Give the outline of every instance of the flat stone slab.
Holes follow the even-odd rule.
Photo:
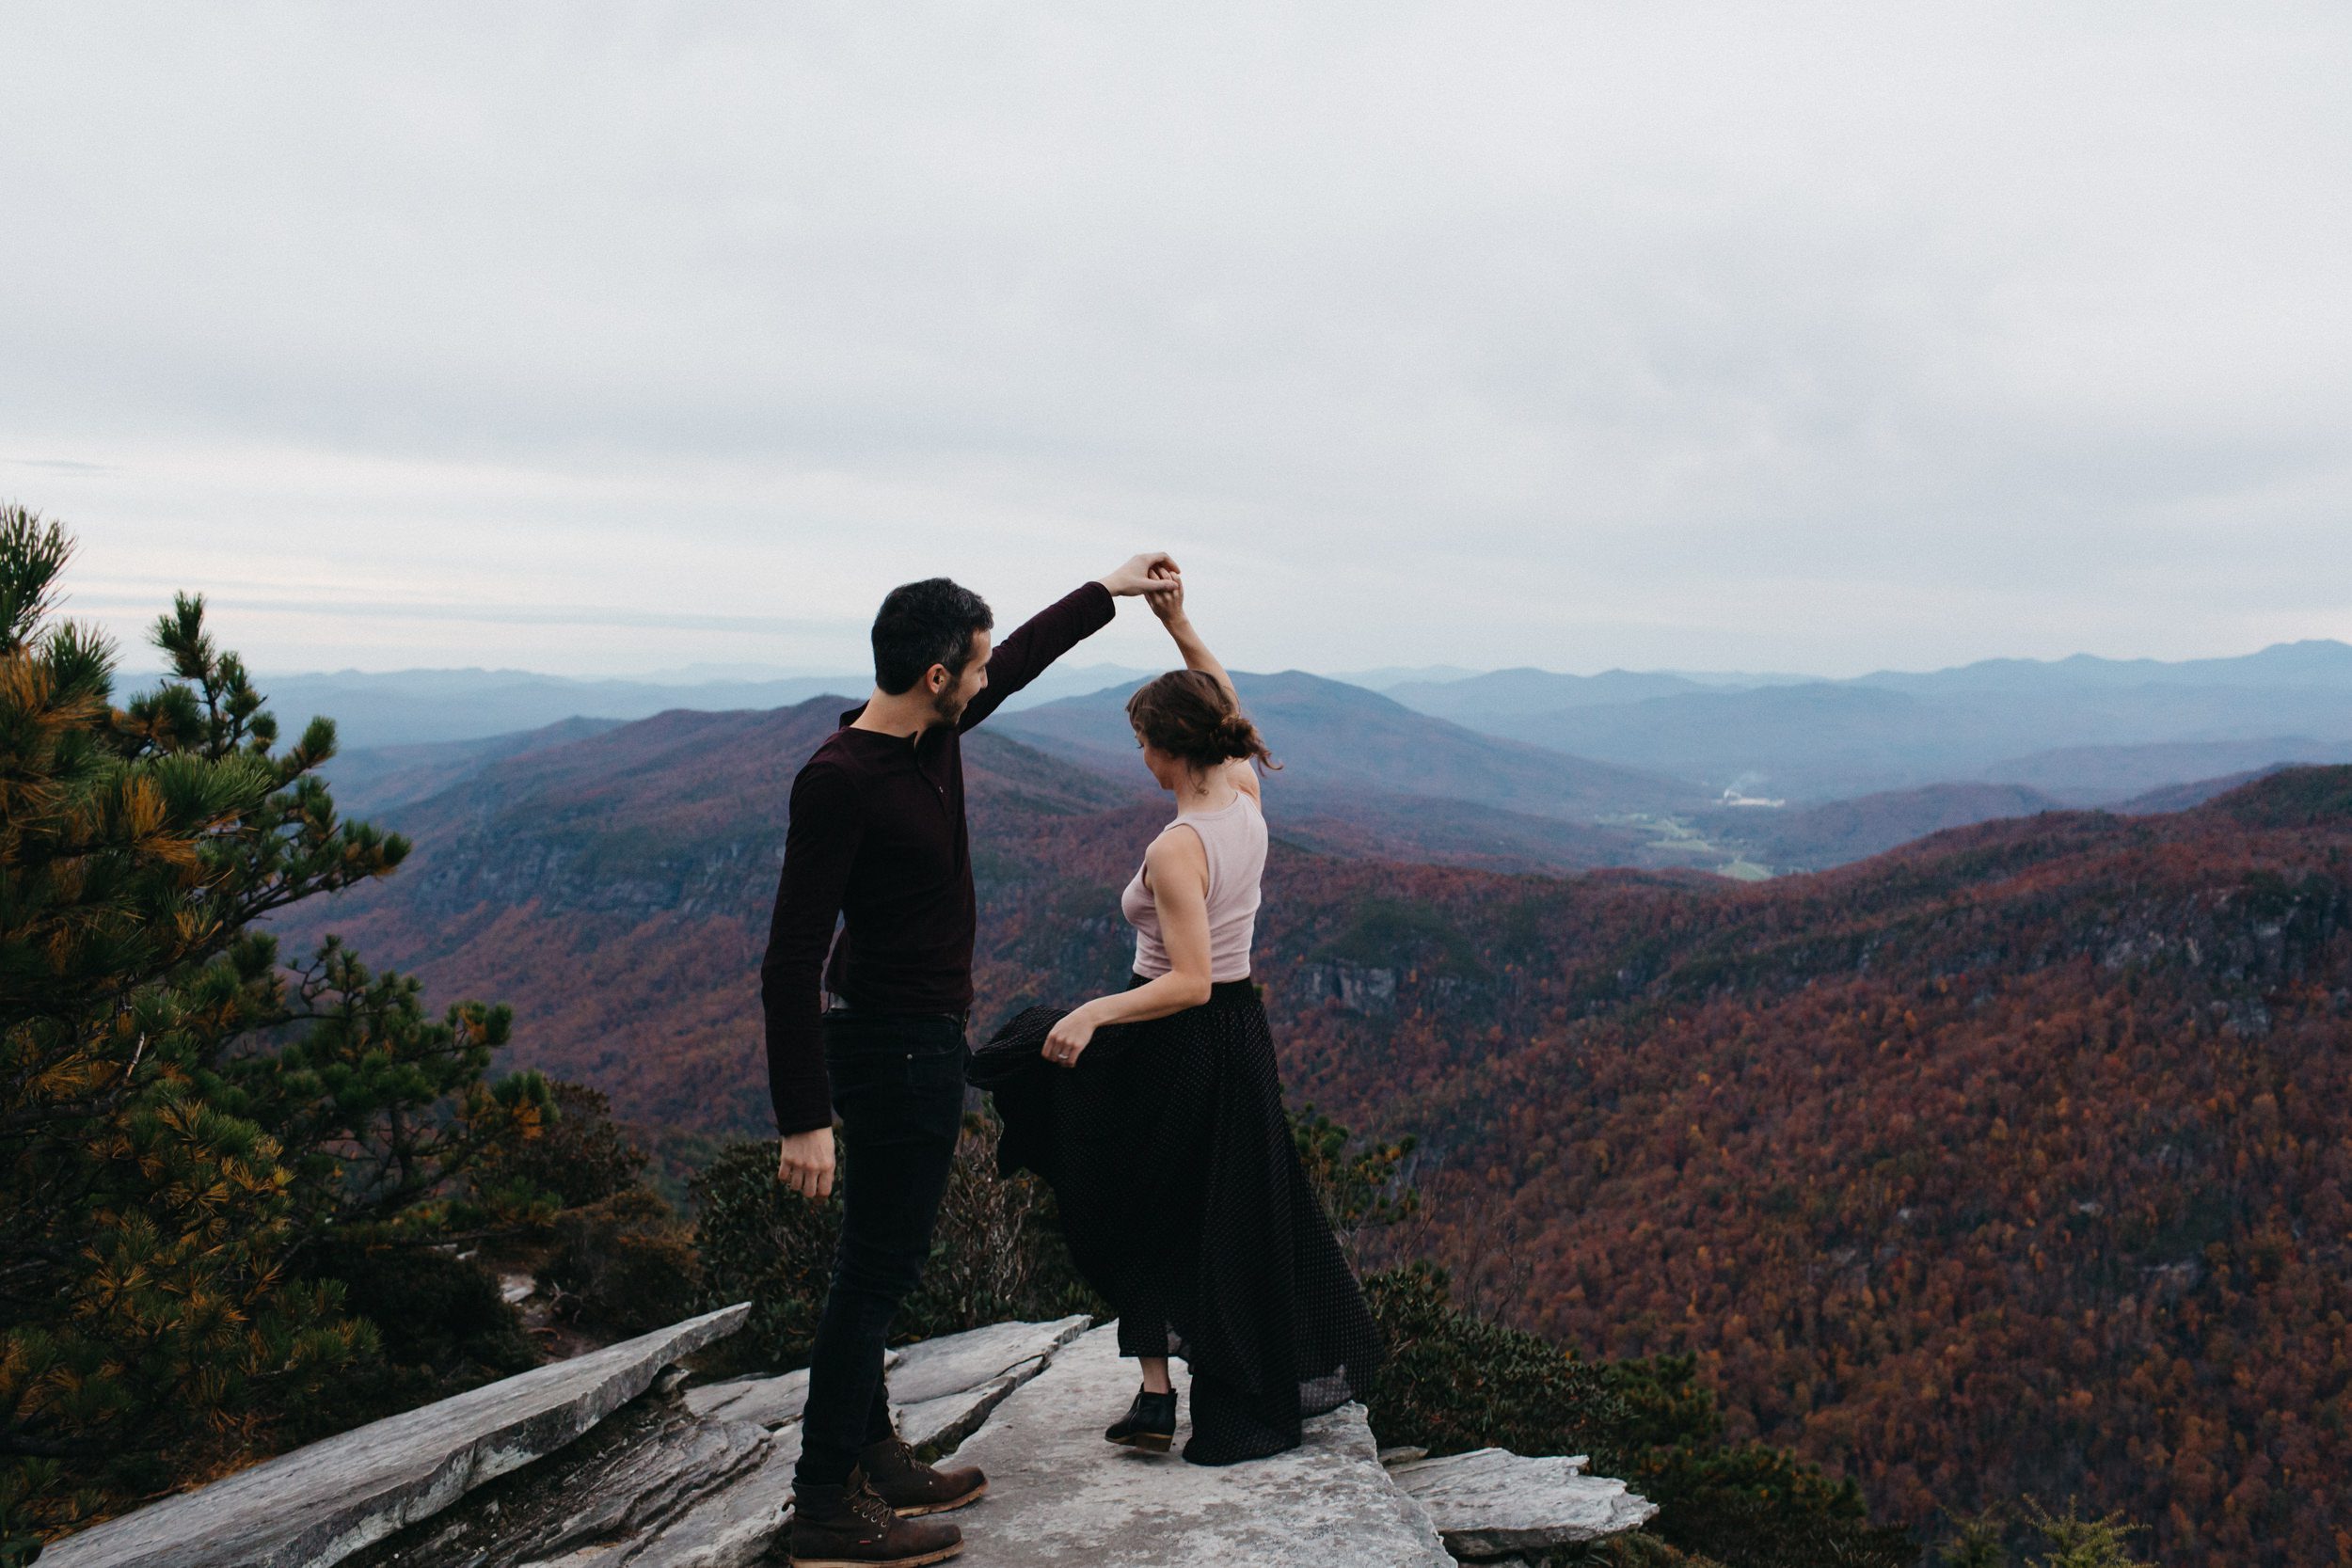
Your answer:
[[[344,1560],[347,1568],[522,1568],[642,1539],[765,1457],[772,1436],[756,1423],[699,1420],[673,1395],[655,1391],[615,1413],[591,1433],[531,1466],[488,1483],[443,1512],[372,1544]]]
[[[1045,1357],[1085,1330],[1092,1319],[1080,1315],[1045,1323],[1006,1323],[935,1338],[885,1353],[887,1385],[903,1437],[919,1447],[925,1442],[960,1443],[1004,1394],[1041,1368]],[[688,1389],[684,1399],[696,1416],[731,1420],[754,1420],[772,1430],[799,1419],[806,1401],[808,1371],[803,1369],[770,1377],[739,1379]],[[977,1413],[967,1394],[983,1395]]]
[[[706,1420],[752,1419],[776,1428],[757,1463],[693,1501],[652,1533],[594,1551],[548,1556],[529,1568],[740,1568],[757,1560],[781,1525],[801,1448],[799,1418],[806,1395],[804,1370],[772,1378],[743,1380],[686,1390],[686,1403]],[[1044,1323],[1008,1323],[923,1341],[892,1352],[886,1360],[900,1434],[913,1445],[954,1446],[981,1425],[1007,1397],[1043,1370],[1050,1355],[1082,1332],[1091,1320],[1082,1315]]]
[[[739,1326],[748,1309],[740,1305],[339,1435],[55,1544],[43,1559],[72,1568],[321,1568],[356,1554],[358,1568],[741,1568],[771,1560],[801,1449],[805,1371],[682,1389],[661,1369]],[[1082,1315],[1044,1323],[1002,1323],[907,1347],[891,1356],[891,1392],[902,1436],[989,1469],[990,1496],[959,1513],[968,1568],[1125,1568],[1214,1562],[1220,1568],[1444,1568],[1460,1557],[1487,1562],[1635,1528],[1657,1512],[1620,1481],[1584,1476],[1582,1458],[1522,1458],[1495,1449],[1430,1460],[1410,1449],[1379,1451],[1358,1404],[1310,1420],[1299,1449],[1242,1465],[1209,1468],[1103,1443],[1099,1432],[1128,1406],[1137,1371],[1117,1354],[1116,1324],[1092,1330]]]
[[[1387,1472],[1395,1484],[1425,1509],[1452,1554],[1464,1559],[1487,1559],[1594,1540],[1639,1528],[1658,1512],[1656,1505],[1630,1492],[1624,1481],[1582,1474],[1587,1457],[1530,1457],[1489,1447],[1459,1454],[1391,1465]]]
[[[1093,1320],[1083,1314],[1045,1323],[1009,1322],[939,1337],[902,1347],[887,1379],[893,1402],[911,1407],[944,1396],[977,1388],[1022,1363],[1048,1356],[1085,1331]]]
[[[929,1444],[943,1452],[952,1450],[985,1422],[998,1404],[1015,1389],[1043,1370],[1045,1362],[1035,1358],[978,1386],[909,1406],[894,1406],[893,1414],[900,1436],[918,1450]]]
[[[979,1430],[942,1464],[978,1464],[990,1474],[990,1496],[953,1515],[966,1541],[958,1568],[1167,1568],[1213,1562],[1220,1568],[1294,1568],[1300,1563],[1363,1568],[1451,1568],[1452,1561],[1422,1507],[1400,1493],[1381,1465],[1361,1406],[1352,1403],[1308,1422],[1301,1449],[1232,1466],[1207,1467],[1104,1443],[1100,1432],[1127,1409],[1136,1383],[1135,1366],[1118,1356],[1114,1324],[1082,1335],[1053,1354],[1044,1370],[1006,1398]],[[1180,1362],[1171,1367],[1180,1391],[1189,1381]],[[1180,1418],[1178,1447],[1189,1433]]]
[[[645,1390],[663,1367],[738,1328],[750,1307],[738,1304],[570,1360],[553,1363],[294,1450],[203,1487],[149,1506],[51,1544],[42,1560],[56,1568],[323,1568],[417,1520],[437,1513],[473,1487],[560,1448]]]
[[[809,1372],[805,1368],[774,1376],[741,1379],[690,1387],[682,1395],[690,1411],[703,1418],[754,1421],[771,1430],[799,1419],[805,1402]]]
[[[543,1559],[527,1568],[734,1568],[758,1561],[783,1523],[793,1471],[801,1450],[799,1428],[796,1423],[771,1434],[757,1463],[722,1488],[708,1494],[650,1536],[593,1550]]]

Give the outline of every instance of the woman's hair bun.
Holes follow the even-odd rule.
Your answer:
[[[1140,687],[1128,700],[1127,714],[1140,736],[1161,750],[1202,768],[1231,760],[1250,758],[1269,768],[1277,767],[1254,723],[1238,708],[1220,682],[1206,673],[1187,669],[1169,672]]]

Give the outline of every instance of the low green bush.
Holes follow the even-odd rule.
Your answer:
[[[1008,1180],[995,1176],[996,1126],[984,1117],[968,1115],[942,1204],[923,1280],[893,1323],[890,1340],[899,1343],[1009,1320],[1041,1320],[1108,1310],[1079,1278],[1060,1235],[1050,1189],[1026,1173]],[[748,1363],[781,1371],[805,1365],[830,1277],[839,1227],[840,1194],[813,1203],[777,1182],[778,1144],[745,1140],[728,1145],[691,1183],[697,1216],[695,1242],[702,1264],[701,1303],[708,1307],[747,1299],[753,1307],[745,1328],[736,1338],[736,1354]]]
[[[518,1141],[500,1154],[501,1176],[553,1196],[563,1210],[584,1209],[637,1185],[648,1164],[648,1155],[612,1117],[609,1098],[602,1092],[582,1084],[549,1080],[550,1111],[535,1137]]]
[[[1391,1351],[1367,1413],[1383,1445],[1420,1447],[1438,1455],[1489,1446],[1533,1454],[1588,1452],[1607,1434],[1628,1424],[1628,1407],[1594,1366],[1570,1358],[1534,1336],[1476,1319],[1451,1307],[1446,1274],[1418,1261],[1368,1276],[1361,1283]]]
[[[2030,1499],[2021,1513],[2013,1515],[1997,1508],[1956,1522],[1953,1533],[1935,1559],[1938,1568],[2153,1568],[2153,1564],[2130,1555],[2127,1539],[2142,1530],[2117,1514],[2084,1517],[2076,1500],[2070,1498],[2062,1514]],[[2034,1554],[2021,1559],[2012,1548]]]
[[[370,1351],[288,1416],[281,1447],[309,1442],[536,1366],[539,1358],[516,1310],[501,1298],[496,1276],[470,1258],[460,1257],[447,1245],[329,1243],[315,1248],[304,1260],[304,1272],[312,1281],[330,1282],[352,1310],[372,1327]]]
[[[693,1313],[698,1298],[698,1262],[690,1228],[662,1197],[647,1187],[630,1186],[559,1216],[553,1224],[554,1249],[535,1275],[540,1287],[555,1301],[558,1316],[598,1338],[626,1338],[667,1325]]]

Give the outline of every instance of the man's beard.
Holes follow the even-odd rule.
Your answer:
[[[942,725],[952,725],[957,722],[967,705],[959,694],[958,688],[952,686],[934,696],[931,705],[934,714]]]

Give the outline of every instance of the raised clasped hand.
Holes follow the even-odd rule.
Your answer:
[[[1182,577],[1172,567],[1145,593],[1147,604],[1152,613],[1164,622],[1172,625],[1184,617],[1184,588]]]
[[[1082,1016],[1080,1010],[1066,1015],[1053,1026],[1042,1048],[1042,1053],[1047,1060],[1064,1066],[1073,1066],[1091,1040],[1096,1025]]]
[[[1166,552],[1154,551],[1136,555],[1118,568],[1098,580],[1114,595],[1130,596],[1152,592],[1166,579],[1178,574],[1177,563]]]

